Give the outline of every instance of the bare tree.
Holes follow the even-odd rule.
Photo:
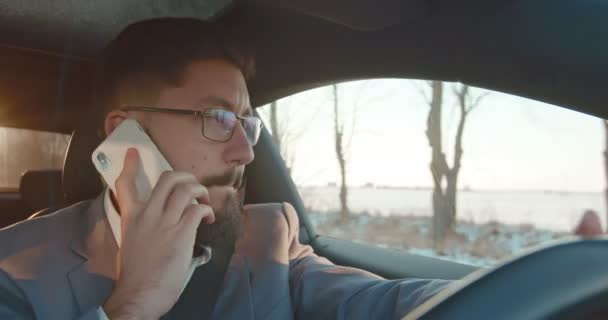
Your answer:
[[[288,173],[291,174],[291,170],[292,164],[287,161],[290,156],[285,149],[286,145],[286,134],[279,125],[279,117],[277,108],[278,106],[278,101],[273,101],[270,105],[269,109],[270,117],[270,125],[272,133],[272,139],[274,143],[280,152],[282,156],[285,161]]]
[[[272,134],[272,140],[280,152],[282,157],[284,160],[289,174],[291,174],[293,169],[295,157],[291,148],[291,146],[303,133],[303,131],[294,130],[291,126],[289,117],[285,116],[279,116],[279,101],[273,101],[269,107],[269,121]]]
[[[281,137],[282,135],[278,124],[278,120],[277,101],[273,101],[270,105],[269,109],[270,115],[270,125],[272,133],[272,140],[279,150],[281,150]]]
[[[460,116],[455,137],[453,161],[451,168],[447,162],[442,141],[442,114],[444,87],[442,81],[431,81],[429,85],[431,89],[431,98],[427,99],[430,109],[427,120],[427,129],[426,133],[432,152],[432,156],[430,168],[434,185],[432,197],[433,213],[433,241],[435,249],[439,251],[443,250],[448,233],[452,232],[456,217],[457,185],[463,153],[463,146],[462,141],[467,118],[471,111],[478,106],[485,94],[474,97],[468,85],[458,85],[454,87],[454,93],[457,98]]]
[[[333,84],[332,86],[334,117],[334,127],[335,147],[336,155],[339,166],[341,176],[339,197],[340,201],[340,218],[345,219],[349,216],[348,201],[348,191],[346,177],[346,163],[344,143],[344,124],[340,120],[338,86],[337,84]]]

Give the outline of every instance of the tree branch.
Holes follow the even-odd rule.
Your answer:
[[[491,92],[487,91],[486,91],[475,98],[470,107],[468,111],[467,109],[467,113],[468,113],[479,106],[482,100],[491,94]]]
[[[418,81],[412,81],[412,84],[414,88],[415,89],[419,92],[421,96],[424,100],[426,104],[430,105],[431,103],[431,97],[429,97],[423,85],[418,85]],[[432,88],[432,81],[423,81],[426,84],[424,85]]]

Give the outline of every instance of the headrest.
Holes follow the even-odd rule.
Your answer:
[[[28,170],[22,174],[20,182],[20,193],[22,199],[29,209],[30,213],[45,208],[57,208],[63,205],[64,201],[61,179],[61,170]]]
[[[96,132],[94,126],[83,126],[73,131],[64,162],[63,173],[63,189],[67,203],[70,204],[94,198],[100,194],[103,188],[99,175],[92,163],[91,159],[91,155],[96,147],[100,144],[102,140]]]

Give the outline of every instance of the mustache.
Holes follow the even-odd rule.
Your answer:
[[[244,168],[234,168],[236,169],[226,171],[222,174],[208,177],[204,178],[201,184],[207,187],[218,186],[230,186],[234,185],[237,189],[241,189],[244,185]]]

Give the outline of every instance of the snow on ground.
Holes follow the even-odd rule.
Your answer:
[[[517,225],[528,224],[533,225],[537,228],[562,232],[568,232],[574,229],[586,209],[590,209],[600,213],[605,211],[604,193],[561,192],[539,191],[463,191],[458,193],[457,206],[457,218],[465,221],[469,221],[478,224],[487,224],[495,221],[509,225]],[[349,188],[349,207],[352,212],[388,216],[393,215],[424,216],[428,217],[432,216],[431,200],[432,190],[424,189],[386,188],[363,187],[357,188]],[[339,210],[339,187],[297,187],[305,204],[311,211],[326,212]],[[604,227],[606,218],[604,214],[600,214],[600,218]]]
[[[426,216],[380,215],[373,215],[366,212],[351,215],[343,222],[339,217],[338,212],[334,211],[319,212],[310,210],[309,215],[310,220],[315,229],[321,234],[343,239],[377,245],[388,248],[403,250],[411,253],[440,258],[478,266],[490,266],[521,253],[529,248],[550,242],[568,236],[566,232],[561,232],[538,229],[530,225],[511,225],[495,222],[491,222],[480,224],[462,221],[458,221],[454,230],[454,234],[448,237],[447,244],[442,252],[433,251],[431,223],[431,218]]]

